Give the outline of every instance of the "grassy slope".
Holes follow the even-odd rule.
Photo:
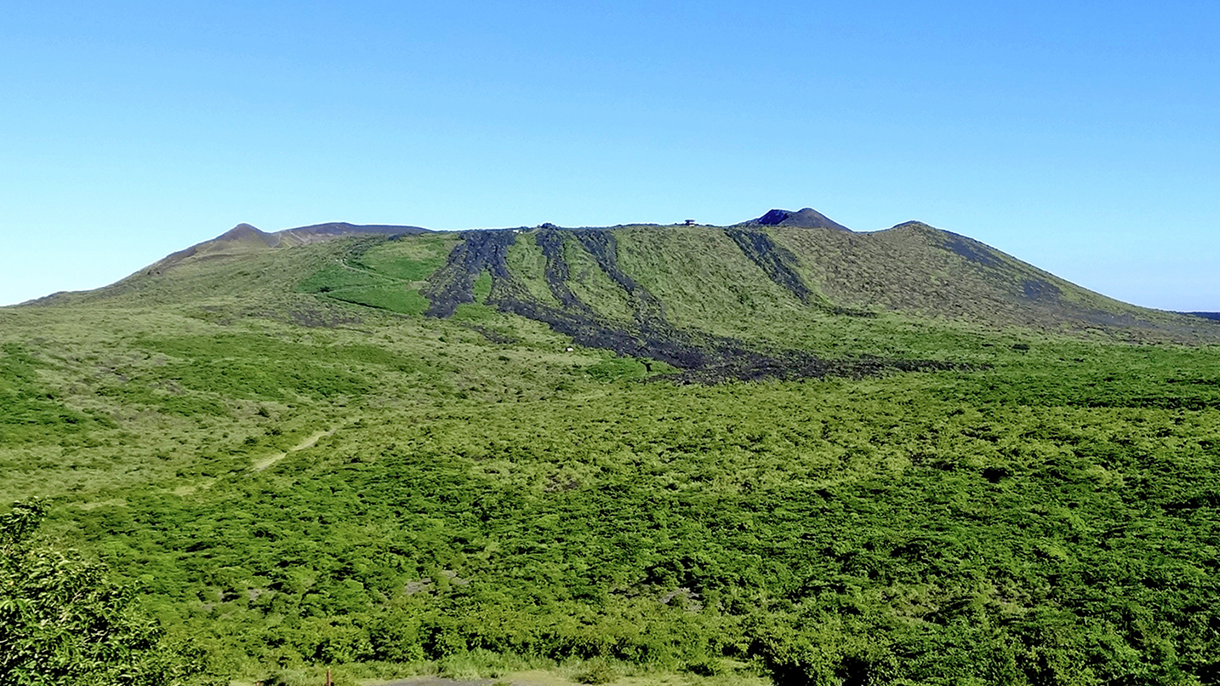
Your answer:
[[[599,314],[610,321],[621,322],[630,322],[632,318],[632,307],[628,294],[599,267],[595,259],[578,241],[569,238],[564,244],[564,255],[570,270],[569,286],[577,298],[589,305]]]
[[[447,321],[300,292],[353,269],[386,289],[414,290],[443,251],[428,242],[352,240],[185,262],[158,279],[136,278],[100,293],[63,296],[57,305],[0,309],[0,497],[53,496],[56,532],[102,551],[122,575],[146,583],[146,602],[172,628],[211,652],[216,671],[257,675],[262,665],[383,660],[494,663],[485,651],[567,659],[601,654],[663,670],[732,671],[738,659],[780,679],[867,678],[879,683],[1056,682],[1190,683],[1214,673],[1217,521],[1214,494],[1220,490],[1220,352],[1213,348],[1141,347],[886,314],[873,319],[827,314],[776,286],[719,232],[634,228],[618,231],[620,266],[663,300],[670,322],[754,341],[851,354],[938,354],[991,365],[987,370],[840,380],[691,387],[639,383],[643,365],[578,347],[539,324],[471,303]],[[604,314],[622,316],[625,302],[570,244],[580,294]],[[542,293],[540,253],[521,240],[509,254]],[[807,266],[834,246],[810,245],[772,229]],[[816,288],[832,302],[854,303],[825,280]],[[928,248],[944,271],[962,266]],[[486,274],[475,284],[480,303],[491,287]],[[323,430],[313,446],[291,450]]]
[[[878,317],[864,318],[831,314],[818,305],[819,299],[812,305],[802,304],[793,294],[773,282],[717,229],[699,228],[690,229],[643,227],[618,231],[622,267],[663,300],[667,317],[678,326],[709,331],[776,348],[802,347],[833,358],[869,355],[890,358],[950,358],[960,361],[987,361],[995,345],[1009,345],[1032,335],[1029,330],[997,336],[995,329],[963,321],[931,320],[898,312],[880,312]],[[870,303],[832,292],[824,299],[834,305],[861,306]],[[807,262],[817,250],[796,252]],[[806,275],[806,281],[817,290],[818,282]]]
[[[769,229],[775,239],[801,257],[804,278],[832,302],[849,306],[900,311],[914,314],[1009,326],[1081,332],[1090,329],[1124,329],[1127,336],[1138,336],[1149,323],[1185,332],[1202,327],[1178,315],[1139,308],[1093,293],[972,240],[914,223],[879,232],[859,234],[823,229]]]
[[[519,236],[510,249],[508,257],[508,264],[511,272],[519,278],[533,298],[548,306],[557,306],[558,302],[548,286],[545,275],[546,261],[542,251],[538,246],[532,233],[524,233]]]
[[[801,315],[804,308],[792,295],[773,283],[719,230],[704,228],[678,228],[642,227],[615,231],[619,244],[619,260],[624,271],[634,276],[665,304],[665,314],[674,325],[729,336],[745,335],[767,328],[769,324]]]

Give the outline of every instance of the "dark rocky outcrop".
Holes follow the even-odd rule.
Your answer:
[[[778,245],[764,231],[733,228],[725,228],[725,234],[736,243],[743,253],[757,265],[775,283],[788,290],[804,303],[810,303],[812,292],[796,270],[797,258],[790,251]]]
[[[990,267],[1001,267],[1003,262],[993,249],[985,244],[952,232],[944,232],[944,247],[956,254],[972,262]],[[916,224],[922,226],[927,226],[917,222],[910,222],[907,224]]]
[[[507,266],[507,251],[514,241],[515,235],[510,231],[473,231],[463,234],[463,240],[450,252],[445,266],[430,276],[423,294],[431,304],[426,314],[435,317],[451,317],[459,304],[474,302],[474,282],[483,271],[490,271],[494,283],[512,279]]]
[[[849,360],[825,360],[802,350],[759,350],[733,338],[680,329],[667,322],[661,301],[618,267],[615,237],[609,230],[571,230],[543,229],[534,234],[546,260],[544,275],[558,306],[538,301],[508,267],[507,254],[517,235],[512,231],[473,231],[463,234],[463,241],[452,250],[445,265],[432,276],[424,293],[431,303],[428,316],[451,317],[459,304],[474,302],[474,283],[484,271],[492,276],[492,287],[486,305],[544,323],[583,346],[605,349],[628,356],[664,362],[682,371],[666,378],[679,383],[718,383],[730,380],[787,379],[832,376],[860,377],[888,372],[952,369],[959,365],[935,361],[867,359]],[[580,300],[567,285],[571,273],[563,252],[566,241],[578,241],[595,260],[604,273],[627,293],[634,309],[631,324],[606,320]],[[777,271],[773,278],[791,279],[792,287],[809,294],[787,260],[795,260],[758,231],[742,231],[736,240],[747,245],[742,249]]]
[[[803,228],[826,228],[847,231],[851,230],[832,220],[812,208],[804,208],[798,211],[793,211],[778,209],[772,209],[759,218],[743,223],[765,226],[779,226]]]

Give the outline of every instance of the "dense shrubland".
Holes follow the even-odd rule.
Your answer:
[[[0,515],[0,683],[42,686],[65,684],[132,686],[168,686],[180,683],[199,672],[198,652],[164,640],[161,625],[134,606],[134,587],[112,583],[107,569],[73,549],[60,549],[38,541],[35,533],[45,514],[45,505],[38,498],[14,504],[10,511]]]

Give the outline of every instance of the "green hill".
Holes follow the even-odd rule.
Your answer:
[[[1081,288],[969,238],[913,222],[873,233],[855,233],[807,208],[796,214],[775,209],[757,220],[732,227],[684,226],[622,226],[605,229],[530,229],[436,233],[412,227],[360,227],[332,224],[267,234],[245,225],[165,260],[85,299],[137,297],[139,302],[191,302],[229,291],[247,301],[256,290],[280,299],[293,290],[323,296],[321,303],[346,302],[408,315],[453,316],[461,305],[484,306],[540,321],[583,344],[660,360],[685,368],[721,363],[746,349],[791,355],[795,351],[852,356],[938,357],[956,347],[902,339],[896,328],[953,332],[1033,331],[1105,340],[1196,342],[1215,340],[1220,329],[1201,318],[1131,306]],[[307,250],[282,249],[346,236],[345,240]]]
[[[1024,684],[1207,684],[1220,676],[1217,547],[1220,543],[1220,322],[1130,306],[1085,290],[973,240],[916,223],[858,234],[805,210],[773,213],[736,226],[622,226],[594,229],[529,228],[456,233],[333,224],[269,233],[244,225],[95,292],[60,294],[0,313],[0,499],[51,498],[44,535],[104,561],[175,641],[189,643],[208,680],[292,678],[332,667],[341,680],[423,674],[544,684],[619,679],[629,683]]]

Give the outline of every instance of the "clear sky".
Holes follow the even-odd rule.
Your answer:
[[[877,230],[911,219],[968,235],[1087,287],[1135,304],[1178,310],[1220,310],[1220,2],[1107,0],[774,2],[734,0],[346,2],[6,0],[0,32],[0,304],[108,284],[172,252],[248,222],[268,231],[326,221],[415,224],[438,229],[556,224],[574,226],[683,220],[728,225],[772,209],[812,206],[854,230]]]

